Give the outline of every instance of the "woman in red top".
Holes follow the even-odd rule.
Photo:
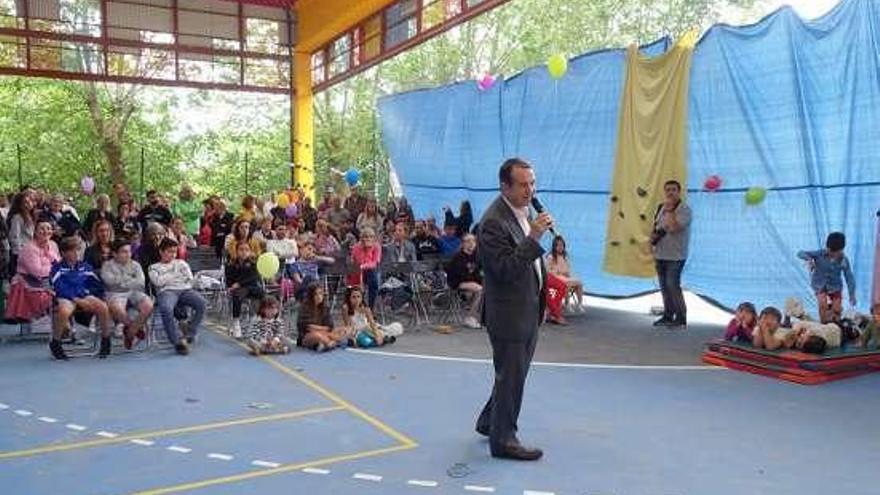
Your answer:
[[[381,247],[378,243],[375,231],[370,228],[365,228],[360,233],[360,240],[352,247],[350,256],[352,264],[360,269],[356,275],[358,279],[354,285],[365,285],[368,296],[368,303],[371,309],[374,308],[375,300],[378,294],[379,282],[379,275],[378,268],[381,261]]]

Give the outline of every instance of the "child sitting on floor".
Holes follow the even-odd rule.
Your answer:
[[[821,323],[827,323],[833,321],[839,321],[842,311],[842,285],[841,277],[845,278],[851,306],[856,306],[855,289],[855,280],[849,260],[844,254],[845,242],[845,235],[840,232],[833,232],[826,238],[826,248],[815,251],[801,251],[796,255],[802,259],[808,261],[811,274],[811,286],[816,295],[818,304]]]
[[[363,291],[358,285],[346,288],[345,301],[341,307],[343,326],[350,330],[351,341],[350,345],[364,348],[380,346],[392,343],[397,339],[393,336],[386,336],[385,332],[376,322],[370,309],[364,300]]]
[[[780,328],[780,323],[782,319],[782,315],[778,309],[771,306],[763,308],[759,316],[757,325],[752,336],[752,345],[760,349],[775,350],[783,347],[785,339],[794,331],[792,329]]]
[[[753,334],[757,321],[757,313],[754,305],[750,302],[742,302],[737,308],[734,318],[729,322],[724,337],[725,341],[744,343],[751,343]]]
[[[284,323],[280,318],[280,302],[272,296],[267,296],[262,299],[257,311],[258,319],[250,326],[247,337],[247,343],[253,355],[268,354],[288,354],[294,344],[286,336],[284,330]]]

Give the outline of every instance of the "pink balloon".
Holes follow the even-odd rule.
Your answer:
[[[486,74],[478,83],[478,87],[481,91],[485,91],[489,89],[493,86],[495,82],[495,77],[490,74]]]
[[[704,184],[704,188],[708,191],[712,192],[717,190],[721,187],[722,183],[722,179],[717,175],[712,175],[707,178]]]
[[[90,195],[94,192],[95,188],[95,182],[93,178],[86,176],[81,181],[81,189],[84,194]]]

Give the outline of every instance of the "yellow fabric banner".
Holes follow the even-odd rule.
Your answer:
[[[621,99],[617,147],[608,218],[604,268],[609,273],[639,277],[653,277],[655,273],[651,246],[649,239],[657,206],[664,200],[663,185],[667,180],[679,180],[686,192],[687,125],[688,87],[693,45],[686,37],[663,56],[649,58],[641,54],[635,45],[628,47],[625,84]]]

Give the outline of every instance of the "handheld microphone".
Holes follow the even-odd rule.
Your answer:
[[[538,214],[542,213],[546,211],[543,204],[540,201],[537,196],[533,196],[531,202],[532,206]],[[549,230],[554,236],[558,235],[553,226],[549,226]]]

